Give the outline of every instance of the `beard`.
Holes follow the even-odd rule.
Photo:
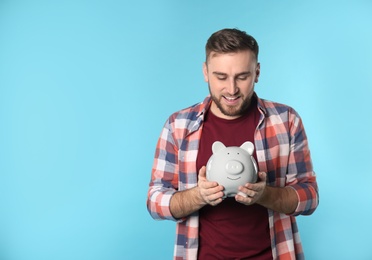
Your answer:
[[[224,115],[232,117],[241,116],[247,111],[251,103],[251,97],[245,98],[247,97],[241,96],[242,102],[239,106],[223,106],[221,101],[219,101],[223,98],[222,95],[219,99],[217,96],[213,95],[210,89],[210,85],[209,87],[209,91],[213,102],[215,103],[218,108]]]

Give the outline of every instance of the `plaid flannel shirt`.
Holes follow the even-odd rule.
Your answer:
[[[258,105],[261,115],[258,127],[255,132],[255,145],[259,170],[267,173],[267,185],[282,187],[287,186],[291,187],[296,191],[298,198],[298,204],[295,211],[291,216],[268,209],[269,224],[273,259],[303,259],[304,255],[296,222],[295,215],[311,215],[318,205],[318,189],[315,174],[313,170],[306,134],[300,117],[291,107],[258,98]],[[174,259],[196,259],[198,247],[198,229],[199,221],[197,212],[183,219],[175,219],[170,212],[170,199],[175,192],[192,188],[197,185],[197,176],[196,161],[203,123],[204,114],[210,104],[211,100],[208,96],[203,102],[182,110],[171,115],[165,124],[157,144],[148,195],[147,204],[148,211],[154,219],[165,219],[177,221],[176,231],[177,233],[174,251]]]

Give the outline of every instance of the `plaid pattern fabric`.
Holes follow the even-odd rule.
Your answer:
[[[294,189],[298,196],[299,202],[295,211],[292,215],[281,214],[268,209],[269,222],[273,259],[303,259],[304,256],[295,217],[296,215],[311,215],[318,205],[318,189],[311,161],[306,134],[299,115],[290,107],[258,98],[258,105],[261,115],[260,121],[255,134],[255,144],[259,170],[267,173],[267,185],[281,187],[287,186]],[[198,227],[199,221],[197,212],[183,219],[176,219],[171,215],[169,207],[171,197],[176,192],[197,186],[197,176],[196,163],[199,141],[203,125],[203,118],[205,110],[209,107],[211,100],[208,96],[203,102],[182,110],[171,115],[165,124],[157,144],[148,195],[147,206],[149,212],[153,218],[158,220],[165,219],[177,221],[176,234],[176,242],[174,250],[174,259],[196,259],[198,247]]]

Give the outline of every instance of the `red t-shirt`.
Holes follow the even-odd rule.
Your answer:
[[[234,197],[227,197],[223,202],[216,206],[205,206],[199,212],[199,240],[198,259],[263,259],[267,260],[272,258],[267,209],[257,204],[249,206],[236,202]],[[204,122],[197,160],[197,167],[198,171],[203,166],[205,166],[209,158],[213,154],[211,148],[214,141],[220,141],[227,146],[239,146],[246,141],[250,141],[254,144],[254,133],[259,121],[260,115],[257,106],[257,100],[253,101],[246,114],[234,120],[228,120],[216,117],[212,112],[208,111],[205,117]],[[254,156],[256,160],[255,152]]]

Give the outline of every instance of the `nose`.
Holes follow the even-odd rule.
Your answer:
[[[227,91],[229,95],[233,95],[237,93],[238,92],[238,88],[236,82],[236,80],[232,78],[232,79],[229,80],[228,85],[226,88]]]
[[[236,175],[240,174],[243,170],[244,168],[242,163],[238,161],[234,160],[227,162],[226,167],[226,171],[230,174]]]

